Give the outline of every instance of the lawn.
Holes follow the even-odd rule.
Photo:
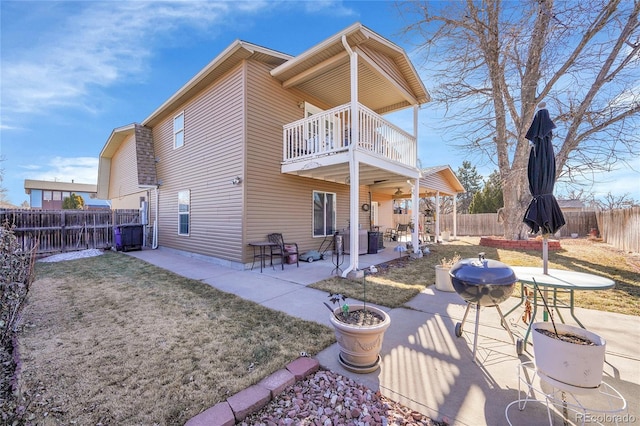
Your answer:
[[[181,424],[198,413],[281,368],[304,351],[315,354],[334,342],[333,331],[328,327],[294,318],[217,290],[201,282],[185,278],[120,253],[108,252],[101,256],[57,263],[38,263],[19,337],[22,365],[20,387],[25,405],[25,418],[38,425],[79,424]],[[562,240],[563,250],[549,253],[550,267],[576,270],[609,276],[616,281],[616,289],[598,292],[577,292],[577,306],[640,316],[639,259],[614,250],[609,245],[583,240]],[[541,266],[540,253],[500,250],[477,246],[477,240],[462,239],[451,244],[431,245],[431,253],[420,259],[395,261],[379,266],[380,272],[367,277],[367,301],[390,307],[399,307],[435,281],[434,265],[458,253],[463,258],[476,256],[480,250],[488,257],[516,266]],[[334,277],[312,286],[339,293],[361,300],[363,284]]]
[[[22,360],[21,391],[29,404],[25,417],[37,425],[78,424],[124,424],[169,425],[184,424],[188,419],[265,377],[298,357],[301,351],[317,353],[335,341],[332,329],[318,324],[297,319],[220,291],[198,281],[187,279],[123,254],[109,252],[97,257],[54,263],[39,263],[23,319],[24,327],[19,337]]]
[[[640,282],[638,278],[640,271],[640,257],[629,255],[614,249],[609,245],[586,239],[566,239],[561,242],[562,250],[549,252],[549,268],[567,269],[606,276],[616,281],[615,289],[595,292],[575,292],[575,306],[586,308],[632,315],[640,315]],[[457,254],[464,258],[477,258],[479,252],[484,252],[487,259],[499,260],[511,266],[542,266],[540,251],[521,251],[505,250],[478,246],[479,238],[462,238],[454,242],[429,246],[431,253],[419,259],[411,260],[406,256],[391,263],[390,267],[381,269],[379,273],[367,276],[366,287],[367,301],[392,308],[400,307],[429,285],[435,282],[435,265],[439,264],[443,258],[450,259]],[[311,286],[328,292],[341,293],[352,299],[362,300],[363,282],[347,281],[333,276]],[[513,295],[519,295],[520,291],[515,291]]]

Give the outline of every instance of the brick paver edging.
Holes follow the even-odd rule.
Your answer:
[[[301,357],[288,364],[284,369],[279,370],[262,380],[257,384],[249,387],[228,398],[226,401],[219,403],[188,420],[185,426],[232,426],[241,421],[251,414],[263,408],[286,388],[298,381],[319,370],[319,363],[315,358]]]

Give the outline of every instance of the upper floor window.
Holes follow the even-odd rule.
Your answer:
[[[313,191],[313,236],[316,237],[333,235],[336,229],[336,194],[327,192]]]
[[[178,213],[179,217],[178,228],[178,235],[189,235],[190,213],[190,193],[189,189],[184,191],[178,191]]]
[[[178,148],[184,145],[184,112],[182,112],[174,118],[173,123],[174,147],[174,148]]]

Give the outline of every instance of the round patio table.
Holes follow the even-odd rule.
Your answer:
[[[616,281],[602,276],[586,273],[567,270],[553,269],[548,269],[548,273],[544,275],[542,267],[511,267],[521,285],[521,300],[516,306],[506,313],[507,316],[526,301],[525,292],[525,287],[533,287],[533,309],[525,337],[517,342],[517,353],[521,354],[526,348],[526,343],[531,331],[532,325],[535,321],[538,306],[544,306],[543,301],[538,298],[537,287],[543,291],[551,289],[551,298],[547,302],[548,309],[556,311],[561,321],[565,322],[560,312],[561,308],[569,309],[571,316],[581,328],[586,329],[574,314],[574,291],[579,290],[585,291],[604,290],[614,288]],[[569,298],[568,304],[558,299],[558,294],[568,294]]]

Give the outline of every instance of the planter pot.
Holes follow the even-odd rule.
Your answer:
[[[449,275],[450,267],[445,267],[441,265],[436,265],[435,268],[436,277],[435,280],[435,286],[437,290],[448,292],[455,292],[455,289],[452,283],[451,276]]]
[[[564,324],[556,324],[557,334],[572,334],[592,341],[596,345],[582,345],[563,341],[556,338],[547,336],[535,330],[537,329],[550,330],[553,334],[553,325],[549,322],[532,323],[532,337],[535,362],[538,372],[550,379],[560,386],[565,385],[585,390],[598,388],[602,381],[604,363],[606,347],[606,342],[603,338],[592,332],[581,328]]]
[[[379,324],[368,326],[359,326],[342,322],[338,320],[335,316],[341,313],[341,308],[334,309],[335,315],[330,315],[330,320],[334,327],[337,342],[340,349],[339,360],[340,364],[347,370],[358,373],[368,373],[374,371],[378,368],[381,359],[379,354],[382,344],[385,330],[390,326],[390,318],[387,313],[377,308],[371,306],[367,306],[367,310],[377,313],[385,319]],[[350,311],[356,311],[364,308],[364,304],[349,305]]]

